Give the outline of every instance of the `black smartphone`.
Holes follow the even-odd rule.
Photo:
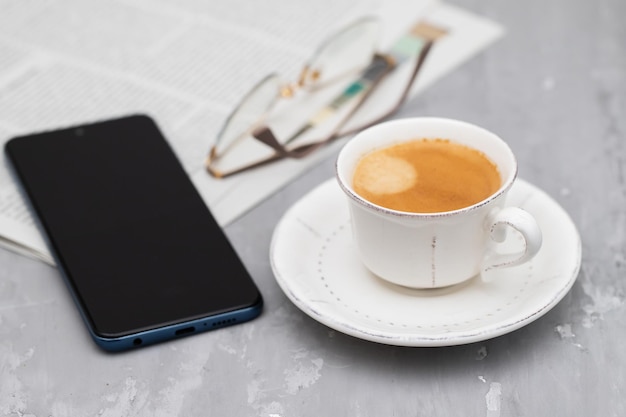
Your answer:
[[[262,312],[262,295],[221,228],[215,220],[155,122],[147,115],[131,116],[13,138],[5,144],[5,152],[38,220],[51,251],[95,342],[106,351],[118,351],[147,345],[253,319]]]

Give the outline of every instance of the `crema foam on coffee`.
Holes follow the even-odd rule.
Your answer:
[[[445,212],[471,206],[487,198],[501,187],[501,179],[497,166],[483,153],[470,147],[445,139],[416,139],[373,151],[364,156],[358,163],[353,178],[353,187],[356,193],[365,199],[377,205],[399,211],[421,213]]]

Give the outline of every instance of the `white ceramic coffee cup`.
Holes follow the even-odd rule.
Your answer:
[[[361,260],[369,270],[381,278],[399,285],[415,288],[437,288],[461,283],[489,269],[514,266],[528,261],[539,251],[542,241],[541,231],[532,215],[520,208],[506,206],[506,196],[517,176],[517,163],[511,148],[500,138],[486,129],[461,121],[442,118],[408,118],[381,123],[360,132],[343,146],[336,162],[337,180],[348,198],[354,239]],[[405,141],[422,138],[447,139],[481,151],[498,166],[502,182],[501,187],[489,197],[471,206],[452,211],[437,213],[415,213],[392,210],[367,201],[355,192],[352,186],[352,178],[358,161],[369,152]],[[509,228],[517,229],[524,242],[519,252],[500,254],[495,243],[504,241]]]

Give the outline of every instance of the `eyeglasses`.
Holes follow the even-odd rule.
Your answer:
[[[381,23],[376,18],[366,17],[358,20],[326,39],[307,62],[295,82],[283,82],[277,73],[270,74],[257,83],[243,98],[224,123],[205,161],[206,170],[215,178],[223,178],[286,158],[301,159],[334,140],[352,134],[381,121],[395,112],[404,102],[435,40],[444,35],[445,30],[425,22],[418,22],[385,53],[375,52]],[[274,116],[270,127],[268,118],[270,114]],[[280,133],[285,139],[279,140],[275,131]],[[371,98],[376,90],[376,100]]]

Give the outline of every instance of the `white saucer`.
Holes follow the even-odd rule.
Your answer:
[[[511,332],[541,317],[563,298],[576,280],[581,262],[581,242],[577,229],[566,212],[548,194],[518,178],[509,195],[509,204],[524,208],[535,216],[543,232],[543,244],[539,253],[531,262],[516,267],[494,270],[488,276],[478,277],[454,287],[430,290],[413,290],[387,283],[369,272],[359,261],[352,241],[347,199],[333,178],[321,184],[306,195],[286,212],[274,231],[270,252],[271,265],[279,286],[294,304],[309,316],[333,329],[365,340],[398,346],[450,346],[481,341]]]

